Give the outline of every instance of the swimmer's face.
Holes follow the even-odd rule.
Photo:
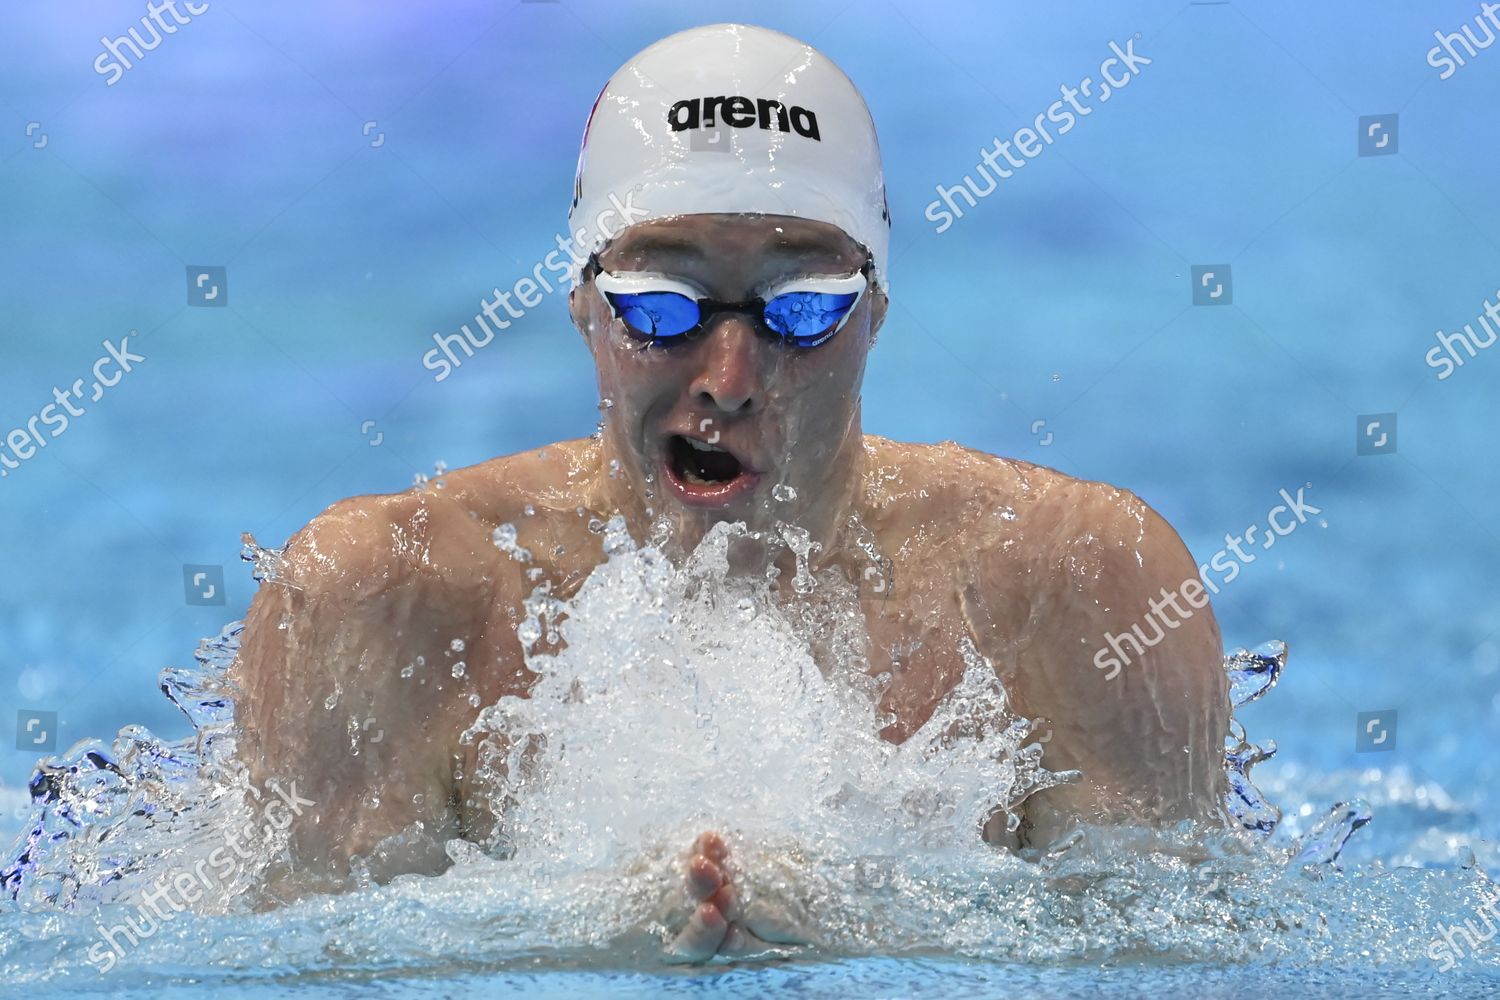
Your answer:
[[[885,314],[886,298],[869,283],[838,333],[816,347],[793,347],[770,331],[759,314],[729,310],[712,316],[702,330],[670,342],[645,343],[631,333],[599,291],[590,268],[570,297],[571,312],[595,359],[601,396],[612,403],[605,411],[606,447],[647,507],[700,529],[715,520],[746,520],[751,526],[798,520],[834,498],[852,448],[860,446],[859,397],[867,352]],[[600,269],[614,275],[645,271],[689,285],[715,301],[741,303],[787,282],[815,277],[842,278],[860,270],[868,260],[864,249],[833,225],[785,216],[692,215],[637,224],[620,234],[599,257]]]

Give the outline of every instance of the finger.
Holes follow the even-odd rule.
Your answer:
[[[746,959],[772,955],[780,953],[776,945],[763,940],[745,927],[743,923],[735,923],[730,925],[718,952],[720,958]]]
[[[757,906],[754,913],[743,918],[742,922],[748,931],[764,941],[774,944],[785,944],[804,945],[809,943],[809,936],[782,910],[773,907]]]
[[[695,854],[701,854],[717,864],[722,864],[728,857],[728,849],[718,832],[706,831],[699,836],[694,846]]]
[[[702,902],[707,901],[725,885],[724,874],[718,866],[700,854],[689,862],[686,875],[686,883],[688,892],[695,901]]]
[[[708,902],[697,907],[687,925],[666,950],[666,957],[669,962],[680,963],[701,963],[716,954],[723,942],[729,926],[717,908]]]
[[[732,884],[726,883],[715,892],[709,900],[731,924],[740,919],[740,900],[738,892]]]

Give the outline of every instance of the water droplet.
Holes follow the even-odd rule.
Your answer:
[[[531,552],[518,544],[518,532],[514,525],[507,523],[496,527],[492,533],[492,542],[497,548],[511,556],[514,561],[521,563],[531,563]]]
[[[592,517],[587,524],[587,528],[591,533],[598,534],[604,532],[605,523],[597,517]]]
[[[465,641],[461,638],[455,638],[450,643],[450,649],[455,652],[463,652],[466,647]]]
[[[616,555],[628,549],[631,544],[631,539],[628,533],[623,516],[616,514],[610,518],[605,527],[605,534],[603,546],[605,553],[609,555]]]
[[[473,707],[478,707],[481,703],[481,697],[477,692],[469,694],[468,703]]]
[[[1003,507],[998,513],[1001,518],[1008,521],[1012,521],[1016,519],[1018,515],[1012,507]]]
[[[621,471],[621,464],[618,459],[611,459],[609,463],[609,477],[613,479],[618,477]]]
[[[400,674],[401,678],[410,678],[414,673],[414,664],[408,664],[401,669]]]
[[[776,500],[784,502],[795,500],[798,494],[795,488],[783,483],[777,483],[772,490],[772,495]]]
[[[341,694],[341,688],[336,684],[333,690],[323,703],[325,710],[332,710],[336,705]]]
[[[466,662],[461,660],[454,663],[451,673],[454,678],[461,678],[465,676],[466,670]]]
[[[527,503],[523,509],[524,515],[529,517],[534,516],[536,512],[534,505]]]
[[[542,632],[541,627],[534,617],[529,617],[517,626],[517,635],[524,647],[530,649],[540,637]]]
[[[411,800],[414,805],[421,805],[424,801],[425,797],[423,793],[415,793]]]
[[[597,405],[597,408],[602,411],[610,409],[615,405],[612,399],[608,397],[602,397]]]

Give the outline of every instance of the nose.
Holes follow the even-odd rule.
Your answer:
[[[741,315],[722,315],[707,332],[700,347],[700,367],[690,386],[690,392],[695,402],[705,407],[713,407],[726,414],[746,414],[754,412],[762,405],[765,393],[763,345],[749,321]]]

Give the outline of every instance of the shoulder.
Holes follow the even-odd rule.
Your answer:
[[[867,495],[878,506],[905,500],[923,508],[931,516],[945,516],[962,532],[993,523],[998,518],[1028,540],[1028,550],[1052,560],[1091,551],[1102,553],[1145,545],[1152,548],[1176,541],[1178,536],[1161,516],[1132,491],[1106,483],[1078,478],[1046,466],[998,456],[949,441],[933,444],[912,444],[866,435]]]
[[[521,519],[528,505],[570,500],[569,472],[579,467],[579,452],[590,444],[586,441],[560,443],[446,472],[418,489],[348,497],[330,505],[287,541],[277,573],[278,581],[296,588],[334,585],[354,597],[414,577],[467,577],[476,561],[493,557],[492,532],[497,525]]]

